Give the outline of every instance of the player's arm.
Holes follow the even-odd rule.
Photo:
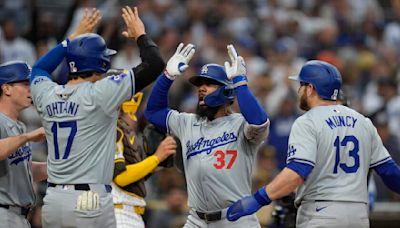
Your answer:
[[[375,127],[372,123],[370,119],[366,118],[367,125],[367,129],[371,131],[371,137],[370,139],[372,152],[371,157],[371,163],[369,168],[373,168],[381,178],[387,187],[396,193],[400,193],[400,168],[392,158],[387,150],[384,146],[382,141]]]
[[[233,45],[228,45],[227,48],[231,63],[225,61],[225,67],[227,74],[228,78],[232,80],[235,93],[236,94],[240,110],[245,119],[248,124],[245,128],[245,135],[247,139],[253,142],[257,143],[263,140],[267,137],[269,124],[267,114],[255,97],[252,93],[247,85],[247,81],[245,63],[243,58],[238,55]]]
[[[134,73],[135,81],[135,91],[140,91],[147,86],[153,82],[160,74],[165,67],[165,63],[162,58],[160,54],[158,46],[146,34],[144,25],[139,16],[137,7],[134,7],[133,10],[127,6],[122,9],[122,17],[126,25],[126,30],[122,34],[127,38],[132,40],[136,40],[139,49],[142,62],[137,66],[131,69]]]
[[[36,77],[40,76],[44,76],[51,79],[51,74],[63,60],[66,54],[69,41],[72,40],[78,36],[85,33],[92,32],[95,26],[97,25],[101,18],[100,11],[95,8],[91,10],[85,10],[85,14],[78,26],[76,30],[65,40],[52,49],[38,60],[33,66],[30,81],[32,82]]]
[[[47,164],[44,162],[32,162],[32,172],[33,180],[36,182],[45,180],[48,178],[47,169]]]
[[[154,86],[149,97],[148,103],[145,112],[145,116],[148,121],[153,124],[158,128],[166,132],[167,126],[167,117],[170,111],[168,104],[168,92],[175,78],[183,73],[188,67],[188,63],[193,56],[195,51],[194,46],[195,45],[189,44],[184,47],[182,42],[178,47],[175,53],[169,60],[167,64],[166,69],[163,74],[159,77]]]
[[[161,142],[157,150],[154,155],[148,157],[142,161],[131,165],[127,165],[125,171],[121,172],[114,176],[114,182],[118,185],[123,187],[136,182],[140,180],[155,170],[159,163],[163,161],[171,155],[175,154],[177,146],[175,141],[170,135]]]
[[[43,128],[39,128],[35,130],[28,133],[25,133],[17,136],[13,136],[5,138],[0,139],[0,160],[4,160],[11,154],[17,151],[17,149],[23,145],[24,144],[30,141],[37,142],[45,139],[45,133]]]
[[[249,215],[254,213],[264,206],[270,204],[272,200],[276,200],[289,194],[295,190],[300,185],[301,185],[311,172],[314,167],[316,156],[316,133],[312,121],[307,117],[302,116],[296,120],[292,127],[291,133],[289,139],[289,148],[287,158],[287,167],[283,169],[279,175],[268,185],[259,189],[254,195],[245,197],[239,200],[229,207],[227,214],[228,220],[235,221],[243,216]]]
[[[390,159],[383,163],[374,167],[374,169],[381,178],[387,187],[393,191],[399,194],[400,194],[400,168],[390,157]]]
[[[296,162],[293,161],[277,175],[271,183],[264,187],[262,187],[254,194],[250,196],[247,196],[237,201],[232,205],[229,208],[227,212],[227,219],[230,221],[235,221],[244,216],[252,214],[256,212],[262,207],[270,204],[274,200],[276,200],[288,195],[293,192],[294,192],[297,187],[303,183],[305,179],[312,170],[312,166]]]

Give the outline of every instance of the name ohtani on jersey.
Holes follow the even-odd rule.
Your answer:
[[[58,102],[54,102],[46,106],[46,109],[48,116],[52,117],[53,116],[75,116],[77,113],[79,106],[79,104],[74,103],[76,102],[62,101],[56,101]]]
[[[208,156],[212,151],[212,149],[237,141],[238,137],[236,136],[234,132],[226,133],[228,132],[222,132],[224,133],[220,136],[215,138],[207,139],[204,137],[202,137],[197,140],[193,143],[189,140],[186,143],[187,151],[186,153],[187,159],[198,154],[205,152],[206,152]]]

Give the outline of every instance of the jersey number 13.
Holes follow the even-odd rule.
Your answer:
[[[358,139],[354,136],[352,135],[348,135],[343,138],[343,140],[340,140],[339,135],[335,140],[334,144],[336,151],[335,164],[333,172],[334,174],[338,173],[338,167],[339,167],[346,173],[356,173],[360,165],[360,160],[358,152],[359,152],[359,143]],[[353,143],[353,149],[348,151],[348,156],[353,158],[355,163],[351,166],[349,166],[345,163],[340,163],[341,158],[340,155],[340,151],[341,147],[343,147],[347,148],[348,144],[349,145]]]

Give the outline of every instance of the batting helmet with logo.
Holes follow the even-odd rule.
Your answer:
[[[72,74],[82,73],[87,72],[94,72],[103,73],[107,72],[110,68],[110,56],[117,53],[115,50],[109,49],[107,47],[104,39],[100,36],[96,34],[92,33],[87,33],[77,37],[68,44],[66,57],[69,67],[71,75]]]
[[[26,63],[21,61],[11,61],[0,65],[0,86],[7,83],[25,81],[29,80],[31,71],[31,67]]]
[[[210,107],[217,107],[229,102],[229,103],[233,101],[234,97],[232,86],[232,82],[227,77],[227,75],[223,66],[216,64],[205,64],[201,69],[199,74],[191,77],[189,80],[190,83],[196,86],[200,86],[206,82],[207,83],[220,85],[221,87],[215,91],[207,95],[204,99],[205,104]]]
[[[324,61],[313,60],[307,62],[301,69],[299,75],[294,76],[290,76],[289,79],[312,84],[315,87],[318,94],[322,99],[335,101],[338,100],[339,92],[341,88],[342,84],[342,80],[340,72],[338,71],[336,67]]]

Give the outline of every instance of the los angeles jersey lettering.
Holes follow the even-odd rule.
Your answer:
[[[168,131],[180,138],[182,144],[182,153],[189,194],[189,206],[199,211],[216,211],[226,207],[244,195],[251,195],[251,176],[259,143],[252,143],[246,139],[244,132],[247,123],[241,114],[237,113],[210,121],[203,119],[199,119],[195,114],[179,113],[176,111],[170,111],[167,121]]]

